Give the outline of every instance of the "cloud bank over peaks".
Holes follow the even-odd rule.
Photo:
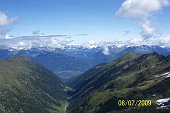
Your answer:
[[[19,50],[22,49],[30,49],[36,47],[34,48],[39,47],[47,47],[53,49],[58,48],[62,48],[71,43],[73,41],[70,39],[63,39],[59,40],[60,37],[65,37],[65,35],[49,35],[37,36],[39,35],[35,36],[34,35],[30,36],[24,36],[9,38],[0,38],[0,46],[1,50],[3,48],[11,48]]]
[[[134,46],[149,45],[147,46],[157,45],[163,47],[170,47],[170,36],[157,38],[152,38],[146,39],[140,38],[136,38],[129,40],[124,40],[106,41],[92,41],[80,44],[75,42],[72,38],[68,39],[59,37],[61,35],[46,35],[44,36],[25,36],[9,38],[1,38],[0,41],[0,49],[8,49],[10,48],[18,50],[24,49],[39,48],[48,48],[51,50],[55,50],[55,48],[60,48],[71,47],[75,48],[80,47],[89,48],[95,48],[99,47],[103,48],[103,53],[107,55],[111,54],[110,53],[108,47],[122,47],[126,46],[127,47]]]
[[[102,47],[103,47],[103,53],[105,54],[109,54],[108,47],[113,46],[111,47],[115,47],[115,46],[120,48],[126,46],[126,47],[137,46],[147,45],[150,46],[156,46],[154,45],[164,47],[170,47],[170,36],[166,36],[168,37],[153,38],[153,37],[148,39],[140,38],[134,38],[130,40],[123,40],[107,41],[100,41],[91,43],[90,41],[90,44],[88,43],[83,44],[83,46],[91,48]]]
[[[123,17],[134,18],[138,19],[139,23],[139,25],[141,28],[142,29],[140,33],[142,37],[146,39],[154,36],[156,33],[157,32],[156,27],[153,23],[152,16],[159,11],[161,11],[164,7],[168,7],[170,4],[170,0],[125,0],[122,4],[118,11],[117,10],[116,14]]]

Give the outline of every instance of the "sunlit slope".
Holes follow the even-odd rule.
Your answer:
[[[149,112],[153,113],[157,113],[156,106],[157,108],[156,101],[157,99],[170,97],[170,80],[169,76],[170,66],[170,57],[165,57],[160,55],[156,53],[147,54],[139,56],[131,53],[126,53],[123,57],[115,61],[105,64],[98,65],[95,67],[84,73],[77,78],[69,85],[73,87],[73,91],[69,93],[71,97],[70,102],[71,102],[68,110],[72,113],[117,113],[119,112],[123,113],[127,112],[134,113],[138,112],[141,113]],[[151,99],[153,103],[153,107],[134,107],[132,110],[132,107],[127,108],[125,107],[119,107],[117,103],[118,99]]]

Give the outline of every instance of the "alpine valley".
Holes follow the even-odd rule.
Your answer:
[[[96,45],[91,47],[87,46],[67,46],[60,48],[54,48],[40,47],[16,49],[11,48],[1,49],[0,50],[0,113],[147,113],[170,113],[170,48],[166,47],[142,45],[143,46],[125,46],[117,47],[116,45],[102,46]],[[151,100],[151,106],[136,106],[130,107],[126,106],[124,107],[118,106],[118,100],[131,100]]]

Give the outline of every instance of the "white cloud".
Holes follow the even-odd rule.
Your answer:
[[[170,2],[170,0],[127,0],[120,6],[122,7],[118,10],[117,14],[123,16],[127,17],[140,18],[151,16],[151,14],[157,11],[160,11],[163,7],[168,6],[169,6]]]
[[[135,38],[131,40],[126,41],[123,43],[127,43],[125,44],[132,46],[136,46],[140,45],[138,46],[143,45],[156,45],[164,47],[170,47],[170,36],[166,36],[168,37],[153,38],[153,37],[148,39],[136,38]]]
[[[8,39],[13,37],[9,35],[10,29],[8,28],[1,28],[0,31],[0,39]]]
[[[40,33],[42,32],[38,29],[35,30],[31,33],[35,36],[45,36],[45,34],[44,33]]]
[[[5,13],[0,11],[0,39],[8,39],[13,38],[10,34],[11,29],[10,29],[8,25],[12,24],[17,21],[18,18],[16,17],[8,17]]]
[[[151,38],[149,37],[153,37],[153,36],[156,32],[156,27],[150,22],[152,21],[150,21],[146,19],[147,20],[144,20],[139,23],[142,29],[141,33],[140,31],[141,36],[145,38],[146,39]]]
[[[40,36],[40,32],[41,33],[39,29],[35,30],[31,33],[36,36]]]
[[[17,21],[18,18],[16,17],[9,17],[4,13],[0,11],[0,26],[8,25],[13,23]]]
[[[140,25],[142,29],[141,34],[141,36],[145,38],[149,38],[153,36],[156,32],[156,27],[153,25],[151,17],[155,14],[153,13],[155,13],[162,10],[165,6],[166,7],[170,5],[170,0],[125,0],[122,4],[118,11],[115,13],[120,16],[132,18],[136,18],[140,20],[139,25]]]
[[[13,36],[6,34],[5,37],[5,39],[12,39],[13,37]]]
[[[108,55],[110,55],[110,52],[108,47],[104,47],[103,50],[103,54]]]
[[[64,35],[51,35],[35,36],[28,36],[14,37],[7,35],[6,34],[6,38],[1,38],[0,41],[0,47],[10,48],[19,49],[28,49],[34,47],[47,47],[52,49],[65,47],[65,45],[68,45],[74,41],[70,39],[64,40],[66,39],[60,40],[58,38],[62,37],[60,36],[64,37]]]

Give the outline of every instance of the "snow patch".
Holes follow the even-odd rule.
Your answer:
[[[156,110],[168,110],[169,108],[169,106],[161,106],[156,108],[158,109]]]
[[[165,72],[167,73],[162,74],[162,76],[166,76],[164,77],[169,78],[170,76],[170,72]]]
[[[162,76],[169,75],[170,75],[170,72],[165,72],[167,73],[162,74]]]
[[[166,98],[164,99],[160,99],[155,102],[159,105],[164,105],[166,103],[170,102],[170,98]]]
[[[165,72],[167,73],[164,73],[160,75],[156,75],[156,77],[162,77],[169,78],[170,76],[170,72]]]

